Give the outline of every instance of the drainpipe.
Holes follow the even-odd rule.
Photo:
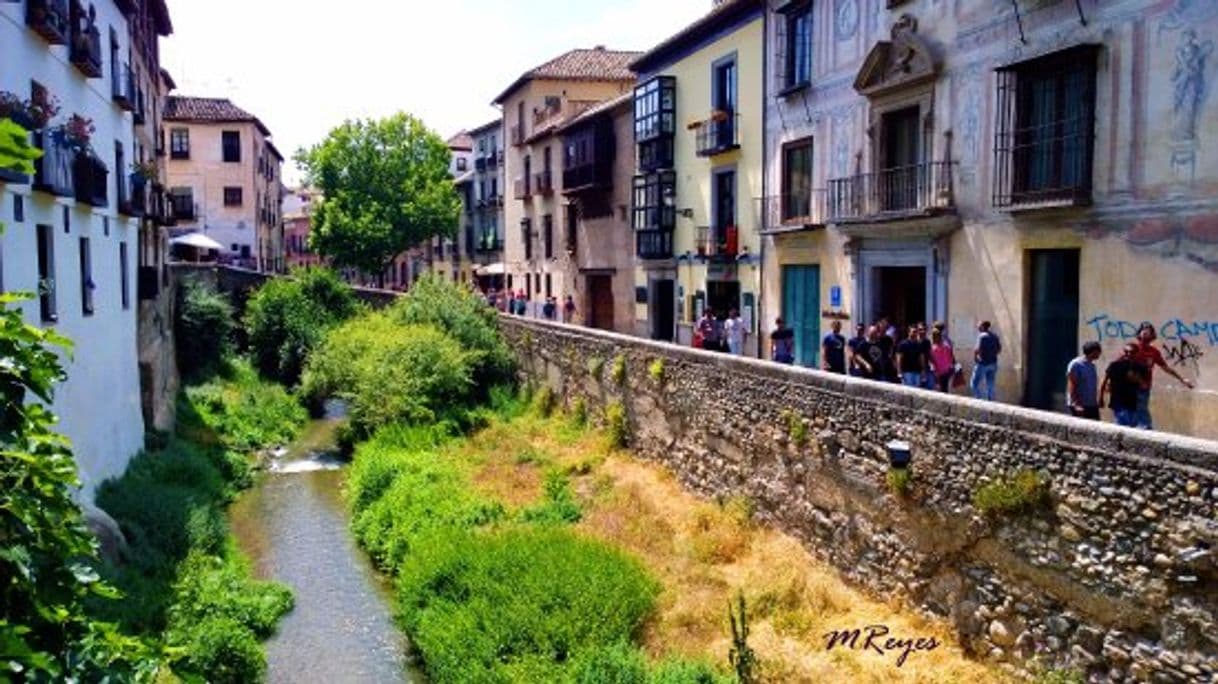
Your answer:
[[[766,209],[768,182],[768,157],[769,147],[768,143],[769,97],[769,43],[769,8],[767,2],[763,9],[763,33],[762,88],[763,92],[762,105],[762,189],[759,210],[759,221],[760,263],[758,267],[758,289],[756,307],[756,323],[758,331],[755,337],[757,341],[757,358],[764,358],[763,336],[766,318],[764,314],[765,308],[765,265],[767,237],[764,233],[768,216]]]

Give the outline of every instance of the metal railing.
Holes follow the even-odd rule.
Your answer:
[[[828,189],[830,221],[857,220],[895,215],[912,214],[951,210],[955,209],[952,180],[953,162],[923,162],[923,163],[887,169],[877,172],[830,180]]]
[[[526,199],[532,196],[532,189],[527,178],[519,178],[514,181],[514,199]]]
[[[62,129],[57,128],[34,133],[34,144],[43,151],[43,156],[35,162],[36,171],[33,188],[61,197],[71,197],[75,195],[74,182],[74,164],[77,152],[66,140]]]
[[[96,26],[90,24],[82,28],[74,26],[69,53],[70,60],[82,73],[91,78],[102,77],[102,58],[100,33]]]
[[[722,153],[739,147],[739,113],[733,112],[715,112],[711,117],[699,123],[696,135],[696,151],[699,156],[709,156]]]
[[[541,195],[550,195],[553,191],[553,177],[551,171],[542,171],[534,175],[534,193]]]
[[[710,258],[735,258],[739,253],[739,236],[738,227],[733,225],[725,226],[699,226],[696,230],[696,247],[698,256]]]
[[[779,232],[804,228],[812,226],[823,226],[828,218],[828,189],[813,189],[800,193],[792,193],[759,198],[760,207],[759,216],[763,232]]]

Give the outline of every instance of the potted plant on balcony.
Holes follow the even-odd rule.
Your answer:
[[[92,155],[91,138],[96,129],[92,120],[74,113],[63,126],[64,141],[78,153]]]

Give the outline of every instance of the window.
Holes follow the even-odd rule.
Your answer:
[[[13,222],[20,223],[24,222],[24,196],[17,194],[13,194]]]
[[[565,229],[565,248],[568,253],[573,254],[577,251],[577,239],[579,212],[578,205],[574,204],[568,204],[565,209],[566,213]]]
[[[79,253],[81,286],[82,312],[84,316],[91,316],[94,312],[94,304],[93,293],[95,285],[92,279],[91,246],[89,237],[80,237],[79,242]]]
[[[713,67],[712,92],[712,100],[714,108],[721,111],[732,112],[736,111],[737,95],[737,84],[738,72],[734,55],[716,62]]]
[[[547,214],[543,216],[543,229],[544,257],[547,259],[553,259],[553,218],[551,214]]]
[[[636,176],[634,180],[632,209],[633,213],[632,223],[634,230],[672,230],[675,225],[675,171],[664,171],[653,174]]]
[[[186,160],[190,158],[190,143],[189,130],[185,128],[172,128],[170,131],[170,155],[171,159],[180,160]]]
[[[56,291],[54,256],[54,231],[52,226],[39,224],[37,228],[37,252],[39,280],[38,284],[41,318],[43,322],[52,322],[57,321]]]
[[[238,131],[222,131],[222,147],[223,161],[227,163],[237,163],[241,162],[241,157],[240,134]]]
[[[812,164],[813,142],[810,138],[786,144],[782,149],[781,219],[786,220],[795,218],[810,217],[812,213]]]
[[[237,253],[239,251],[240,247],[238,243],[231,243],[231,250],[233,253]]]
[[[241,206],[243,203],[243,187],[225,187],[223,191],[224,195],[224,206]]]
[[[531,223],[530,219],[526,218],[521,220],[521,228],[526,260],[531,260],[533,251],[532,246],[532,242]]]
[[[527,197],[531,194],[531,156],[527,155],[524,158],[524,196]]]
[[[121,305],[123,310],[128,310],[130,306],[129,279],[129,264],[128,247],[126,242],[119,242],[120,280]]]
[[[657,77],[635,88],[634,95],[634,133],[637,146],[638,167],[642,171],[649,171],[661,168],[671,168],[673,164],[673,138],[675,131],[675,79],[671,77]]]
[[[250,245],[240,245],[240,254],[241,258],[245,259],[249,259],[251,256],[251,249]]]
[[[552,274],[546,272],[545,277],[545,297],[552,297]]]
[[[457,171],[463,172],[467,170],[467,159],[463,157],[458,157],[456,160],[456,167]]]
[[[126,168],[125,161],[125,152],[121,141],[115,141],[115,174],[114,172],[117,200],[119,204],[120,211],[128,205],[130,200],[128,193]]]
[[[807,85],[811,82],[812,62],[812,7],[810,3],[796,4],[781,21],[786,37],[779,43],[786,52],[781,57],[779,68],[783,69],[782,88],[793,90]]]
[[[1090,201],[1094,144],[1097,46],[1084,45],[998,70],[998,117],[996,139],[995,207],[1040,202],[1062,202],[1085,203]]]

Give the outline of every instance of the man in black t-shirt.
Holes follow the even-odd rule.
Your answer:
[[[855,356],[861,372],[860,377],[883,381],[887,381],[890,373],[889,357],[884,350],[881,340],[887,338],[881,334],[875,325],[867,329],[867,338],[857,345]]]
[[[861,366],[856,358],[857,351],[860,344],[866,342],[866,326],[860,323],[856,325],[855,336],[847,341],[849,374],[853,376],[863,377],[864,374]]]
[[[846,373],[846,339],[840,334],[841,328],[841,320],[834,320],[831,325],[831,331],[822,341],[823,364],[824,370],[834,373],[842,374]]]
[[[1105,394],[1109,395],[1109,405],[1112,409],[1117,424],[1128,427],[1140,427],[1149,429],[1148,425],[1138,425],[1138,392],[1149,385],[1149,369],[1137,361],[1138,345],[1131,342],[1123,348],[1121,357],[1108,366],[1100,391],[1100,405],[1102,409]]]
[[[928,359],[918,332],[917,326],[910,326],[907,337],[897,345],[897,363],[903,385],[913,387],[922,387],[928,363]]]

